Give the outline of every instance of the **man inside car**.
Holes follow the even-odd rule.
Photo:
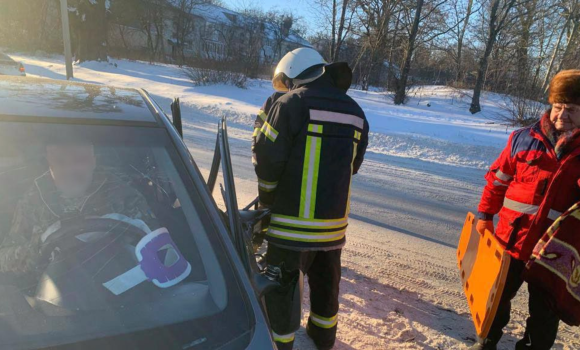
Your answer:
[[[61,224],[69,220],[88,217],[101,217],[108,214],[122,214],[117,217],[126,217],[155,230],[156,219],[149,209],[145,198],[125,181],[109,172],[98,169],[93,145],[83,140],[68,140],[48,144],[46,148],[46,158],[48,162],[49,170],[34,180],[31,187],[18,202],[10,231],[2,239],[0,246],[0,273],[14,273],[18,274],[41,273],[48,262],[40,254],[41,246],[51,234],[58,230]]]

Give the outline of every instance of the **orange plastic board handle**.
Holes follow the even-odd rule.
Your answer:
[[[463,287],[477,333],[480,338],[486,338],[488,334],[497,310],[505,284],[510,262],[510,257],[492,233],[487,231],[481,236],[475,229],[476,219],[472,213],[468,213],[461,235],[457,251],[458,263]]]

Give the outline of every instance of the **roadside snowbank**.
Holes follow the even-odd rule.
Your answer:
[[[392,156],[417,159],[428,162],[482,169],[487,167],[505,144],[510,130],[504,126],[493,122],[498,116],[505,115],[503,98],[495,94],[483,94],[483,112],[473,117],[468,111],[469,97],[465,91],[439,86],[427,86],[411,90],[408,103],[404,106],[395,106],[389,93],[372,91],[350,90],[349,94],[359,103],[367,115],[372,131],[369,148],[370,152]],[[227,116],[228,120],[251,128],[255,115],[263,102],[273,91],[268,81],[258,80],[250,81],[247,89],[221,85],[194,87],[179,66],[111,59],[110,62],[89,62],[74,66],[75,80],[147,89],[167,111],[170,99],[179,96],[187,114],[189,108],[193,112],[215,117]],[[24,62],[28,75],[62,79],[66,76],[61,56],[42,57],[12,55],[14,59]]]

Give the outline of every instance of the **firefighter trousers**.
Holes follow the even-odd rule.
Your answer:
[[[269,244],[266,257],[267,264],[282,267],[282,287],[264,296],[274,338],[279,350],[292,349],[294,341],[294,333],[300,328],[302,301],[300,281],[300,272],[307,276],[310,289],[311,310],[309,316],[307,327],[307,332],[319,349],[332,349],[336,338],[337,317],[339,306],[339,285],[341,277],[341,249],[326,251],[296,251]]]

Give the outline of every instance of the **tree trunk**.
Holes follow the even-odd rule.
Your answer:
[[[579,25],[578,20],[573,19],[575,20],[572,20],[572,28],[566,44],[566,46],[557,70],[558,72],[562,69],[564,61],[568,55],[570,51],[572,45],[570,44],[574,43],[578,32],[578,29]]]
[[[481,91],[483,87],[486,73],[488,66],[488,61],[493,49],[494,44],[499,31],[496,25],[497,14],[500,0],[494,0],[490,14],[489,32],[483,57],[481,58],[477,73],[477,78],[469,111],[473,114],[477,113],[481,111],[480,101]]]
[[[108,28],[107,24],[106,5],[105,7],[106,0],[94,0],[93,2],[87,1],[82,1],[78,8],[79,24],[78,39],[79,49],[77,58],[81,62],[94,60],[107,61],[107,34]]]
[[[394,31],[392,37],[393,42],[390,46],[389,52],[388,65],[386,81],[386,90],[389,91],[389,87],[391,82],[392,74],[393,70],[394,70],[393,66],[394,48],[395,44],[394,42],[397,37],[399,32],[399,28],[401,12],[397,15],[397,19],[395,23]]]
[[[536,2],[534,1],[525,4],[526,15],[520,13],[521,31],[518,46],[516,50],[517,64],[517,77],[515,95],[521,97],[530,97],[528,93],[533,90],[531,86],[529,86],[530,80],[530,68],[529,59],[530,35],[534,19],[536,7]]]
[[[569,18],[563,26],[559,36],[553,53],[547,70],[542,84],[542,88],[546,93],[548,83],[554,64],[563,37],[565,33],[567,27],[570,21],[570,19]]]
[[[401,73],[401,76],[397,85],[396,90],[394,102],[397,105],[405,104],[407,83],[411,67],[411,63],[413,54],[415,47],[415,42],[419,28],[419,26],[421,19],[421,14],[423,6],[424,0],[418,0],[414,19],[413,24],[406,48],[404,63]]]
[[[462,58],[463,42],[465,34],[467,30],[468,25],[472,10],[473,0],[469,0],[468,3],[465,19],[460,33],[458,38],[457,49],[457,66],[456,81],[459,82],[463,81],[464,75],[462,69]]]
[[[332,30],[331,36],[332,36],[331,40],[330,55],[331,60],[335,55],[336,47],[336,10],[337,4],[336,0],[333,0],[332,3],[332,22],[331,20],[332,25],[331,32]]]
[[[492,51],[495,40],[495,34],[492,38],[491,34],[486,44],[486,48],[483,57],[481,58],[477,73],[477,77],[476,82],[474,89],[472,100],[469,111],[473,114],[477,113],[481,111],[480,101],[481,91],[483,87],[488,66],[488,61]]]
[[[333,56],[331,58],[333,62],[334,62],[338,61],[343,40],[343,36],[345,28],[346,15],[346,11],[348,6],[349,0],[343,0],[342,5],[341,16],[340,16],[338,29],[337,38],[335,45],[334,52]]]

